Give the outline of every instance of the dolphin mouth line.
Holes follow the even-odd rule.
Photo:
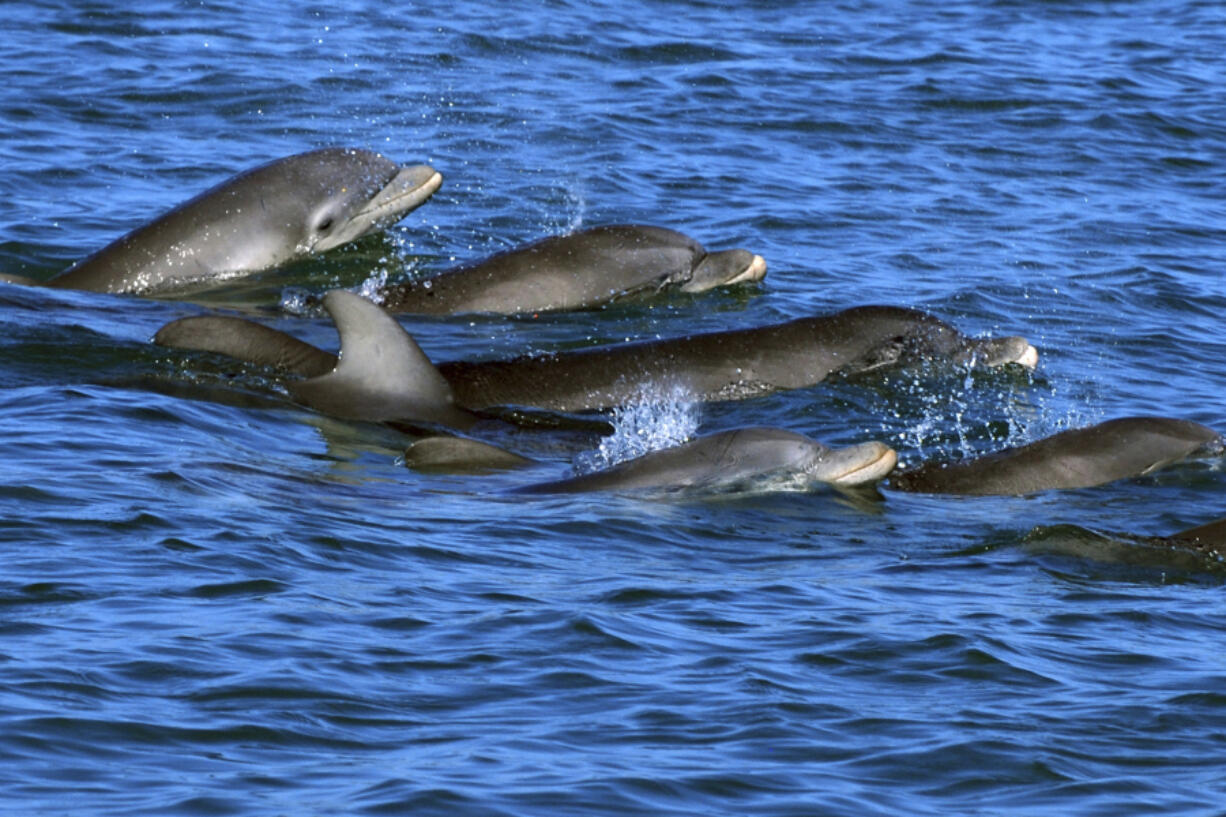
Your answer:
[[[767,270],[767,265],[763,256],[755,254],[746,269],[726,282],[729,285],[761,281],[765,277]]]
[[[1033,370],[1037,368],[1038,360],[1038,352],[1036,347],[1027,342],[1025,350],[1012,362],[1022,366],[1026,369]]]
[[[421,205],[442,186],[442,174],[436,170],[425,182],[406,189],[399,189],[417,168],[402,168],[363,208],[356,213],[354,217],[369,217],[375,222],[385,215],[396,213],[405,213]]]
[[[883,452],[872,460],[846,472],[830,482],[835,485],[856,485],[883,478],[896,466],[898,457],[897,452],[892,448],[885,446]]]

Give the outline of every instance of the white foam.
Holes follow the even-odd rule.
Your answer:
[[[356,287],[352,288],[351,291],[379,305],[384,304],[383,291],[388,281],[389,273],[386,266],[379,266],[371,274]],[[386,259],[381,259],[381,262],[386,263]]]
[[[649,452],[675,446],[692,438],[700,425],[701,403],[693,399],[692,395],[680,387],[671,387],[644,394],[638,401],[615,409],[611,418],[614,428],[613,434],[603,438],[597,450],[583,453],[576,458],[575,472],[582,473],[605,469],[623,461],[639,457]]]
[[[974,378],[969,369],[963,377],[942,378],[936,383],[919,373],[910,382],[897,382],[896,387],[906,395],[901,403],[891,398],[893,416],[906,423],[900,432],[895,425],[891,444],[902,449],[912,448],[917,458],[924,459],[944,447],[957,457],[973,457],[1003,448],[1022,445],[1064,430],[1088,425],[1101,420],[1101,411],[1087,405],[1085,398],[1063,394],[1054,385],[1045,390],[1034,388],[1034,384],[988,388]],[[985,422],[996,426],[988,440],[983,437]],[[998,428],[1002,421],[1006,428],[1003,434]],[[889,430],[884,422],[881,429]]]

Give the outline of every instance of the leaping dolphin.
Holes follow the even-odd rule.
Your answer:
[[[389,395],[398,394],[406,407],[433,403],[441,411],[481,411],[507,407],[525,407],[564,412],[603,410],[652,396],[658,389],[680,389],[694,400],[713,401],[743,399],[776,391],[816,385],[834,372],[857,372],[930,357],[993,367],[1011,363],[1033,368],[1038,352],[1021,337],[971,339],[933,316],[906,308],[871,306],[765,327],[703,334],[487,362],[453,362],[432,366],[401,326],[385,310],[355,294],[339,290],[326,295],[323,304],[336,321],[345,355],[337,369],[349,372],[344,378],[324,375],[337,358],[282,333],[233,316],[199,316],[172,321],[157,332],[153,342],[170,347],[217,352],[258,364],[280,366],[307,378],[290,390],[307,404],[370,420],[388,420]],[[407,377],[405,366],[384,367],[378,354],[359,352],[363,348],[387,350],[411,345],[415,351],[405,353],[420,376]],[[440,380],[449,387],[445,398],[437,386]]]
[[[694,239],[667,228],[638,225],[612,225],[597,227],[567,235],[549,237],[523,247],[501,253],[473,265],[461,267],[424,279],[392,285],[379,290],[378,299],[388,311],[424,314],[452,314],[470,312],[511,314],[591,308],[620,298],[675,288],[685,292],[701,292],[719,286],[760,281],[767,273],[764,258],[742,249],[708,252]]]
[[[280,159],[234,176],[120,238],[46,282],[45,286],[117,293],[159,293],[207,282],[250,274],[344,245],[374,230],[389,226],[426,201],[440,187],[443,176],[428,165],[402,166],[372,151],[348,148],[325,148]],[[33,284],[32,280],[6,275],[6,280]]]
[[[1051,490],[1093,487],[1121,479],[1143,475],[1192,457],[1222,453],[1223,443],[1220,433],[1196,422],[1161,417],[1123,417],[1085,428],[1065,431],[1021,447],[1011,448],[964,462],[932,462],[893,474],[889,487],[910,492],[973,495],[1022,495]]]

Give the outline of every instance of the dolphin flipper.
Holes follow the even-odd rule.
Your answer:
[[[454,407],[451,387],[408,333],[382,308],[361,296],[342,290],[334,290],[324,297],[323,304],[336,323],[341,349],[337,366],[328,374],[289,384],[287,388],[296,400],[321,412],[348,419],[375,421],[412,420],[441,423],[450,426],[466,427],[472,424],[472,416]]]

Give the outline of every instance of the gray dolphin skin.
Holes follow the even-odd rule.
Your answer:
[[[280,331],[248,320],[230,316],[212,315],[175,320],[156,332],[154,342],[160,345],[177,348],[220,353],[253,364],[272,367],[312,379],[327,374],[337,366],[337,356]]]
[[[442,363],[435,368],[451,389],[445,411],[457,406],[470,411],[520,407],[569,412],[602,410],[679,390],[688,398],[705,401],[738,400],[782,390],[813,386],[836,372],[860,372],[898,363],[933,358],[986,366],[1014,364],[1033,368],[1038,352],[1021,337],[970,339],[935,317],[906,308],[871,306],[764,327],[602,347],[499,361]],[[157,332],[154,342],[167,347],[216,352],[261,365],[279,365],[296,374],[315,378],[329,357],[287,335],[235,317],[200,316],[172,321]],[[365,317],[338,325],[343,349],[357,350],[367,345],[395,346],[413,341],[380,307],[352,293],[338,290],[325,296],[324,305],[334,316],[339,308]],[[335,388],[354,388],[360,382],[382,396],[400,392],[408,402],[416,385],[389,369],[382,369],[376,356],[363,357],[372,368],[359,378],[330,381]],[[358,404],[362,398],[355,394],[336,400]],[[383,334],[376,337],[370,327],[382,327]]]
[[[372,231],[389,226],[426,201],[441,185],[442,175],[427,165],[401,166],[374,152],[347,148],[326,148],[280,159],[232,177],[99,250],[47,282],[45,286],[116,293],[157,293],[257,272],[346,244]]]
[[[1199,526],[1172,534],[1169,538],[1182,542],[1210,547],[1226,547],[1226,517]]]
[[[822,484],[838,487],[852,487],[880,481],[893,469],[897,460],[896,451],[876,441],[834,449],[803,435],[776,428],[744,428],[705,436],[677,446],[652,452],[603,470],[559,481],[542,483],[518,490],[524,493],[571,493],[597,491],[622,492],[713,493],[750,490],[809,490]]]
[[[389,311],[425,314],[489,313],[512,314],[591,308],[625,297],[675,288],[685,292],[700,292],[719,286],[760,281],[766,275],[766,261],[742,248],[708,253],[702,245],[687,236],[665,228],[637,225],[614,225],[597,227],[567,235],[550,237],[492,257],[474,265],[457,268],[430,278],[384,287],[377,297]]]
[[[1221,454],[1222,438],[1215,430],[1194,422],[1161,417],[1125,417],[1079,429],[1065,431],[1024,446],[1011,448],[965,462],[927,463],[917,468],[898,472],[892,476],[888,487],[908,492],[972,495],[1022,495],[1051,490],[1093,487],[1121,479],[1143,475],[1189,458]]]
[[[537,461],[497,446],[474,439],[448,436],[434,436],[417,440],[407,447],[404,456],[405,465],[415,470],[455,473],[467,473],[500,470],[508,470],[537,464]]]
[[[450,385],[438,372],[417,344],[392,316],[362,297],[343,291],[334,291],[324,298],[324,304],[335,322],[341,341],[341,349],[335,367],[328,373],[288,384],[287,388],[295,400],[325,414],[348,419],[382,422],[401,420],[437,423],[465,429],[475,421],[473,416],[456,407]]]
[[[1219,519],[1190,529],[1162,536],[1151,536],[1117,532],[1104,532],[1075,525],[1040,526],[1033,529],[1022,540],[1023,549],[1033,554],[1069,557],[1128,568],[1156,569],[1162,571],[1164,582],[1172,570],[1178,573],[1226,575],[1226,519]]]
[[[440,363],[439,370],[452,385],[457,403],[474,410],[504,406],[526,406],[558,411],[601,410],[657,396],[679,393],[704,402],[747,399],[776,391],[814,386],[835,373],[858,373],[890,365],[933,359],[988,366],[1016,363],[1033,369],[1038,352],[1021,337],[970,339],[949,325],[925,313],[899,307],[869,306],[769,326],[591,348],[546,355],[485,362]]]

